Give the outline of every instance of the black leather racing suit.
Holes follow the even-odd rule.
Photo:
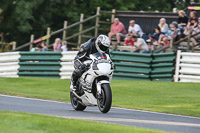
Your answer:
[[[94,38],[93,38],[89,40],[88,41],[81,45],[80,49],[74,60],[74,67],[75,69],[73,73],[72,74],[71,80],[73,85],[74,86],[75,86],[77,81],[85,71],[86,69],[86,65],[83,64],[83,62],[89,59],[89,55],[95,53],[99,51],[96,48],[95,43],[96,39]],[[105,53],[109,54],[109,50],[108,49]]]

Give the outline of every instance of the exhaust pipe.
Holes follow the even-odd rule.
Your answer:
[[[79,96],[78,95],[75,91],[71,91],[74,95],[76,97],[81,100],[81,97]]]

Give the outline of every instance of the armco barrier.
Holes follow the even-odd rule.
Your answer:
[[[0,56],[0,77],[42,77],[63,78],[61,79],[71,78],[71,75],[74,69],[73,66],[73,60],[75,57],[77,53],[77,51],[69,51],[65,52],[17,52],[1,53]]]
[[[19,77],[17,76],[24,77],[55,77],[64,79],[66,78],[70,78],[73,70],[74,70],[73,64],[73,60],[77,53],[77,51],[68,51],[66,52],[22,52],[6,53],[0,54],[0,76],[5,77]],[[172,81],[173,77],[174,69],[174,61],[175,57],[174,53],[152,54],[145,54],[125,52],[111,51],[111,57],[115,65],[114,79],[135,80],[139,80],[168,81]]]
[[[27,77],[55,77],[64,79],[67,78],[69,79],[74,69],[73,64],[73,60],[77,53],[77,51],[69,51],[65,52],[14,52],[0,53],[0,77],[20,77],[18,76]],[[111,51],[111,57],[115,65],[114,79],[135,80],[140,80],[163,81],[172,81],[173,79],[175,59],[175,52],[156,54],[158,53],[149,54],[131,53],[127,52]],[[176,68],[174,78],[174,82],[200,82],[200,53],[193,53],[177,51],[176,60]]]
[[[152,81],[172,81],[173,79],[173,78],[175,67],[174,68],[175,62],[175,54],[174,52],[170,52],[168,53],[161,53],[157,54],[157,53],[152,54],[151,71],[151,75],[150,77]]]
[[[60,62],[61,56],[62,58],[61,52],[20,52],[21,58],[18,60],[20,60],[19,76],[28,77],[55,77],[59,78],[60,77],[59,72],[60,74],[60,69],[61,67]]]
[[[200,53],[193,53],[177,51],[176,64],[176,71],[174,76],[175,82],[200,82]]]
[[[18,63],[19,61],[20,56],[19,52],[9,52],[5,53],[0,53],[0,77],[18,77],[18,68],[20,67]]]
[[[175,54],[174,52],[166,53],[154,54],[150,54],[132,53],[128,52],[112,51],[111,53],[111,57],[114,62],[115,66],[114,77],[113,76],[114,79],[135,80],[143,80],[162,81],[172,81],[173,79],[175,59]]]
[[[111,54],[111,58],[113,61],[115,66],[114,73],[114,79],[134,80],[150,80],[150,70],[151,72],[150,64],[152,59],[151,54],[147,54],[133,53],[128,52],[112,51]]]
[[[74,70],[73,61],[77,53],[77,51],[69,51],[65,52],[62,52],[61,63],[60,63],[61,65],[60,72],[59,76],[60,74],[61,79],[70,79],[71,77],[71,75]]]

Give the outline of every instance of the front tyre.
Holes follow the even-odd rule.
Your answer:
[[[110,86],[110,84],[106,83],[105,83],[101,85],[101,95],[100,93],[97,99],[97,102],[99,110],[103,113],[106,113],[110,110],[112,102],[112,94]]]
[[[71,103],[72,107],[77,111],[82,111],[87,107],[83,105],[82,105],[77,97],[75,96],[74,95],[71,91],[70,94]]]

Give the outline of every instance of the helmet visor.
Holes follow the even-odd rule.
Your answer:
[[[108,50],[108,47],[103,45],[101,42],[98,42],[98,45],[101,51],[105,51],[104,52]]]

